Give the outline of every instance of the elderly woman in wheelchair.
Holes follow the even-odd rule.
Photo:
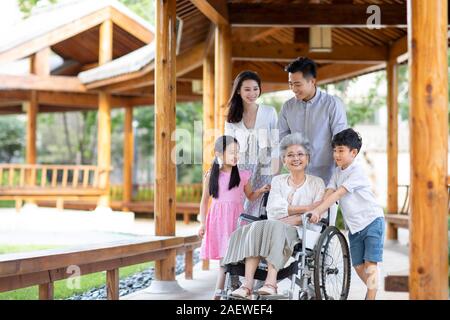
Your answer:
[[[336,273],[338,269],[325,266],[328,260],[337,258],[324,251],[324,244],[328,241],[326,250],[339,250],[342,257],[333,262],[341,263],[344,270],[340,275],[343,279],[343,284],[341,290],[334,288],[337,298],[346,298],[350,279],[349,269],[348,246],[344,236],[334,227],[327,227],[328,221],[323,219],[317,224],[309,224],[307,213],[312,210],[320,204],[324,193],[325,187],[323,179],[304,173],[310,159],[310,150],[309,143],[298,132],[287,136],[280,142],[280,149],[284,164],[289,173],[276,176],[272,180],[271,190],[268,199],[266,209],[268,220],[263,220],[242,214],[242,219],[252,223],[240,227],[232,234],[226,254],[222,261],[226,271],[226,284],[221,296],[227,299],[247,299],[253,296],[254,279],[265,280],[264,285],[254,293],[259,298],[294,298],[295,285],[300,286],[297,298],[301,299],[314,297],[323,298],[327,286],[320,284],[327,280],[323,273]],[[291,278],[291,289],[286,296],[278,294],[277,281],[287,277]],[[241,286],[233,289],[231,278],[245,275],[245,280]],[[321,288],[316,288],[315,294],[310,294],[313,277],[319,277],[318,281],[314,280]],[[289,267],[282,269],[294,253],[294,261]],[[257,269],[262,259],[266,262],[266,270]],[[322,271],[315,272],[318,266],[322,267]],[[333,237],[333,249],[329,245]],[[327,232],[320,232],[327,228]],[[327,297],[332,297],[330,292]]]

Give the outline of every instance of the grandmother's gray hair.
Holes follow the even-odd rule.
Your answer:
[[[281,155],[283,158],[286,154],[287,148],[293,145],[298,145],[302,146],[308,156],[311,157],[311,149],[309,141],[300,133],[296,132],[288,135],[284,137],[281,141],[279,146]]]

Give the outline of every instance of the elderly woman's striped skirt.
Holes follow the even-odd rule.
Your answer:
[[[295,244],[299,242],[299,239],[296,228],[292,226],[277,220],[264,220],[251,223],[241,227],[234,231],[231,236],[226,254],[221,263],[222,265],[241,262],[248,257],[262,257],[266,259],[268,263],[272,264],[277,271],[282,269],[292,254]]]

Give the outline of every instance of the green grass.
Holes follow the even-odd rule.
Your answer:
[[[0,200],[0,208],[15,208],[15,201],[11,200]]]
[[[79,289],[72,289],[68,287],[68,284],[73,283],[75,279],[70,279],[69,283],[67,279],[55,282],[54,295],[54,299],[65,299],[77,294],[80,294],[94,288],[100,287],[106,283],[106,272],[100,272],[82,276],[81,276],[79,281],[80,287]],[[32,287],[24,288],[8,292],[0,293],[0,300],[38,300],[38,289],[37,285]],[[55,246],[33,245],[21,245],[8,246],[0,245],[0,254],[8,253],[23,252],[56,248]],[[145,263],[126,267],[120,269],[120,277],[121,279],[139,272],[154,266],[154,262]]]

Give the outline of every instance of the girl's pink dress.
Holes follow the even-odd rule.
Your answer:
[[[219,195],[217,199],[213,197],[205,222],[205,234],[202,243],[200,254],[201,259],[219,260],[225,255],[230,237],[232,233],[236,228],[239,215],[243,212],[243,205],[245,198],[244,187],[247,183],[251,175],[251,171],[239,170],[241,182],[239,186],[228,190],[228,186],[231,173],[220,172],[219,177]]]

